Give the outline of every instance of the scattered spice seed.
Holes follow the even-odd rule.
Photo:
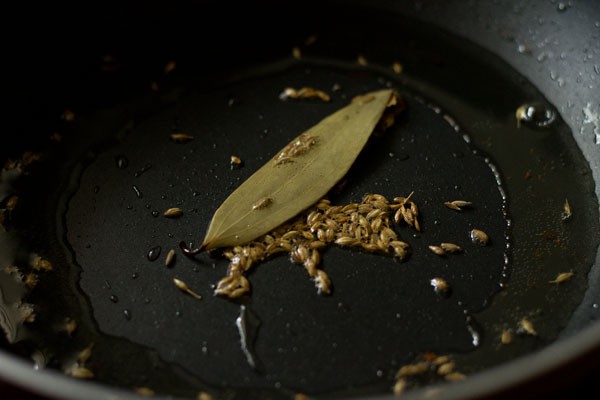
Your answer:
[[[213,400],[212,394],[211,396],[208,392],[202,391],[198,393],[196,397],[197,400]]]
[[[252,209],[255,210],[260,210],[266,208],[270,205],[272,204],[272,199],[268,197],[264,197],[260,199],[255,203],[253,204]]]
[[[173,142],[178,143],[186,143],[194,139],[195,138],[191,135],[184,133],[172,133],[171,135],[170,133],[170,138]]]
[[[519,325],[519,330],[522,332],[532,336],[537,336],[537,333],[533,325],[528,319],[524,318],[520,320]]]
[[[459,372],[453,372],[444,376],[445,380],[450,381],[457,381],[462,380],[466,378],[466,375],[463,374]]]
[[[293,47],[292,50],[292,55],[294,59],[299,60],[302,58],[302,54],[300,48],[298,47]]]
[[[469,233],[470,238],[473,243],[481,246],[485,246],[489,243],[489,239],[488,235],[484,232],[478,229],[472,229]]]
[[[77,328],[78,325],[76,320],[69,318],[65,321],[65,324],[64,329],[68,336],[71,336]]]
[[[170,218],[175,218],[180,217],[183,213],[183,211],[179,208],[168,208],[163,214],[165,217]]]
[[[433,245],[429,245],[428,248],[435,254],[439,256],[445,256],[446,254],[445,250],[442,247]]]
[[[562,221],[566,221],[570,219],[572,215],[572,212],[571,207],[567,199],[566,198],[563,207]]]
[[[437,373],[440,375],[447,375],[453,372],[454,372],[455,366],[454,362],[449,361],[438,366]]]
[[[448,295],[450,288],[449,284],[443,278],[437,277],[436,278],[432,278],[430,281],[431,286],[433,287],[435,292],[440,295],[444,296]]]
[[[572,278],[571,277],[575,274],[572,272],[562,272],[564,273],[560,273],[554,280],[548,282],[550,283],[559,284],[568,280]]]
[[[472,206],[472,202],[461,200],[453,200],[455,201],[448,202],[444,202],[444,205],[449,208],[457,211],[461,211],[464,209],[463,208]]]
[[[403,68],[402,64],[398,62],[394,62],[392,65],[392,70],[397,74],[401,74],[403,70]]]
[[[401,378],[401,379],[396,380],[392,390],[393,390],[394,395],[398,396],[404,392],[407,386],[407,382],[406,380]]]
[[[70,122],[74,121],[75,117],[75,116],[74,112],[68,109],[67,109],[62,113],[61,118],[64,120],[68,122]]]
[[[134,388],[134,390],[138,395],[146,397],[150,397],[154,396],[155,392],[151,389],[147,387],[138,387]]]
[[[77,359],[80,364],[84,364],[90,359],[92,355],[92,351],[94,344],[95,343],[91,343],[91,344],[80,352]]]
[[[36,258],[33,265],[34,270],[41,271],[39,270],[46,271],[52,271],[53,267],[51,263],[47,260],[40,257],[36,257]]]
[[[444,242],[445,243],[441,243],[440,246],[442,249],[448,253],[458,253],[462,252],[462,248],[461,247],[457,245],[452,243]]]
[[[211,396],[208,392],[202,391],[198,393],[196,397],[197,400],[213,400],[212,394]]]
[[[82,379],[90,379],[94,377],[94,375],[92,371],[85,367],[77,366],[67,371],[67,374],[75,378]]]
[[[193,291],[188,287],[186,283],[176,278],[173,278],[173,281],[176,287],[182,291],[186,293],[199,300],[201,300],[202,296]]]
[[[400,367],[396,374],[396,378],[412,376],[423,374],[429,370],[429,362],[417,362],[419,363],[410,364]]]
[[[330,95],[325,92],[321,90],[309,87],[304,87],[297,90],[291,87],[287,87],[279,96],[280,100],[295,99],[318,99],[328,103],[331,99]]]
[[[241,166],[242,162],[242,160],[238,157],[234,155],[231,155],[230,158],[230,163],[232,167]]]
[[[165,263],[163,264],[168,267],[172,265],[175,260],[176,254],[175,255],[175,250],[171,249],[167,254],[165,259]]]
[[[508,329],[504,329],[501,335],[501,337],[500,339],[502,344],[507,345],[505,344],[510,344],[512,341],[512,332]]]
[[[368,64],[368,63],[365,57],[361,54],[359,54],[357,58],[357,63],[362,66],[367,66]]]
[[[176,66],[176,62],[174,61],[170,61],[166,64],[165,69],[165,74],[168,74],[175,70]]]

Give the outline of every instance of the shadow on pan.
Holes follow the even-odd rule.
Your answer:
[[[54,25],[47,20],[31,21],[49,34],[13,51],[17,87],[14,136],[1,148],[3,225],[1,254],[4,341],[1,371],[7,382],[55,398],[157,395],[194,398],[202,393],[218,398],[265,398],[390,396],[394,388],[419,396],[424,390],[445,398],[490,395],[529,380],[528,390],[546,392],[548,383],[531,377],[560,377],[563,366],[585,369],[591,363],[580,355],[597,350],[598,287],[597,283],[598,209],[597,101],[593,99],[598,11],[591,3],[570,7],[550,4],[475,6],[462,12],[451,4],[414,5],[314,3],[284,7],[265,2],[230,13],[215,5],[200,10],[139,5],[121,9],[78,10],[81,18]],[[164,256],[182,240],[198,243],[216,207],[241,183],[291,139],[362,93],[384,87],[398,88],[408,107],[391,131],[371,140],[345,180],[345,189],[330,196],[334,204],[358,203],[367,192],[389,197],[413,195],[421,213],[422,232],[396,225],[396,233],[413,248],[409,259],[401,263],[389,257],[332,247],[322,253],[322,266],[334,283],[332,296],[318,296],[306,272],[283,255],[258,265],[249,273],[252,295],[237,301],[212,296],[214,285],[227,273],[227,259],[203,255],[191,260],[179,254],[170,268],[163,266]],[[330,103],[282,101],[279,96],[285,87],[310,87],[331,93]],[[463,254],[438,258],[427,246],[451,241],[465,249]],[[492,239],[485,248],[471,243],[468,232],[474,228],[484,230]],[[179,278],[203,296],[201,302],[180,292],[171,279]],[[440,296],[430,284],[433,278],[442,278],[452,287],[448,296]],[[474,206],[459,213],[444,206],[444,201],[470,200]],[[173,220],[160,216],[170,206],[184,209],[184,217]],[[179,145],[168,140],[171,133],[191,134],[195,140]],[[577,19],[579,28],[555,41],[559,26],[571,26]],[[523,105],[528,112],[517,127],[516,111]],[[242,158],[242,167],[231,169],[232,154]],[[63,375],[85,376],[89,371],[94,378],[78,380]],[[465,375],[468,380],[444,385],[449,380]],[[235,327],[238,316],[246,323],[246,330]],[[76,37],[86,37],[88,45],[75,45]],[[220,21],[218,33],[211,28],[217,15]],[[523,30],[535,22],[535,33]]]

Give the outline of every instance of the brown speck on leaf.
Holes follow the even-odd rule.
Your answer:
[[[320,100],[324,102],[329,102],[331,99],[330,95],[325,92],[321,90],[310,87],[304,87],[297,89],[290,87],[286,87],[283,91],[279,96],[280,100],[295,99],[316,99]]]
[[[183,216],[183,212],[180,208],[174,207],[176,208],[170,208],[165,211],[164,210],[163,216],[164,216],[168,218],[176,218],[181,216],[182,214]]]
[[[186,143],[194,139],[192,135],[184,133],[174,133],[170,134],[170,138],[174,143],[178,143],[181,144]]]
[[[554,280],[550,281],[548,283],[559,284],[571,279],[574,274],[571,270],[570,272],[564,272],[559,274]]]
[[[368,64],[368,63],[365,57],[361,54],[360,53],[357,57],[357,63],[361,66],[367,66]]]
[[[392,65],[392,70],[397,74],[401,74],[403,70],[403,68],[402,64],[398,62],[394,62]]]

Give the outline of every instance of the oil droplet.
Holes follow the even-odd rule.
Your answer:
[[[119,300],[117,296],[115,295],[111,295],[109,298],[110,301],[114,303],[118,303]]]
[[[151,215],[154,217],[158,217],[160,215],[159,211],[155,210],[151,212]]]
[[[149,250],[149,251],[147,255],[148,260],[151,261],[155,261],[160,255],[161,251],[161,247],[160,246],[156,246]]]
[[[123,155],[120,155],[115,157],[116,164],[119,169],[124,169],[128,167],[129,163],[128,159]]]
[[[130,310],[126,309],[123,310],[124,317],[125,315],[126,320],[130,321],[132,317]]]

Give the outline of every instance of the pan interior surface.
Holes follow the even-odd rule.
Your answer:
[[[130,389],[148,388],[160,395],[191,397],[202,391],[220,398],[289,398],[297,393],[334,397],[388,394],[396,382],[399,368],[447,354],[461,374],[470,375],[546,347],[559,337],[587,290],[587,279],[598,244],[598,205],[590,170],[560,116],[535,88],[496,57],[440,31],[372,11],[365,25],[363,12],[324,10],[323,19],[338,17],[336,26],[302,23],[308,15],[298,12],[290,23],[304,28],[281,36],[273,46],[258,45],[257,53],[236,62],[236,70],[209,69],[185,48],[158,57],[153,67],[138,73],[144,57],[116,47],[114,56],[97,54],[99,62],[77,83],[90,89],[63,106],[73,111],[43,128],[60,136],[1,156],[22,162],[24,172],[5,167],[0,192],[5,219],[0,246],[2,305],[7,351],[33,360],[35,365],[71,373],[78,367],[88,368],[100,383]],[[354,96],[384,87],[397,88],[408,107],[389,132],[372,138],[346,178],[345,188],[329,196],[333,204],[358,203],[367,192],[389,197],[412,195],[420,210],[423,231],[397,225],[397,234],[412,246],[412,256],[402,263],[388,256],[332,247],[322,253],[322,266],[335,284],[332,296],[319,296],[304,269],[281,255],[254,267],[249,275],[253,293],[235,302],[211,295],[215,285],[227,272],[227,260],[218,255],[187,258],[179,252],[172,267],[164,266],[164,256],[181,241],[199,243],[212,215],[229,193],[296,136],[351,101]],[[331,102],[280,100],[285,87],[316,87],[331,94]],[[408,388],[444,381],[444,376],[431,369],[406,379]],[[427,250],[429,245],[453,241],[465,250],[463,254],[440,257]],[[485,231],[492,238],[488,246],[473,245],[468,234],[474,227]],[[204,297],[200,301],[178,291],[171,279],[179,278]],[[432,278],[444,278],[452,288],[448,296],[440,296],[431,285]],[[459,199],[471,201],[474,207],[462,211],[450,210],[442,203]],[[240,333],[235,323],[240,314],[248,321],[246,347],[240,345]],[[167,219],[161,213],[174,206],[184,210],[181,219]],[[194,136],[188,143],[173,143],[168,137],[175,132]],[[43,158],[26,164],[22,150],[39,151]],[[517,119],[520,106],[533,107],[530,118]],[[40,258],[51,262],[52,271],[35,270]],[[30,304],[36,318],[32,322],[21,321]],[[38,281],[30,290],[23,283],[33,273]],[[504,331],[512,334],[511,345],[500,343]],[[242,167],[232,168],[231,155],[242,158]],[[523,319],[532,323],[535,334],[523,327]],[[88,348],[92,354],[82,362],[80,354]],[[19,203],[11,210],[10,199],[16,195]],[[584,318],[598,319],[597,308]],[[556,282],[566,272],[569,280]]]

